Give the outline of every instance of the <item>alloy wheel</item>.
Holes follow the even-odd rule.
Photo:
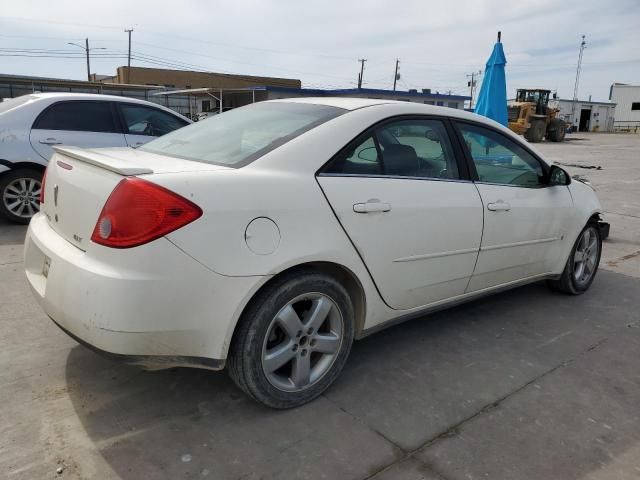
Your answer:
[[[12,214],[20,218],[29,218],[39,211],[39,199],[41,187],[41,182],[33,178],[26,177],[24,178],[18,178],[12,181],[7,185],[2,193],[2,200],[6,209]]]
[[[275,316],[269,325],[262,349],[262,368],[269,383],[279,390],[293,392],[304,390],[319,381],[331,368],[340,350],[344,333],[344,321],[340,310],[331,298],[321,293],[308,293],[297,297],[287,303]]]
[[[595,273],[599,254],[599,246],[598,237],[594,227],[589,227],[583,231],[574,253],[573,272],[575,281],[580,285],[584,285],[588,283]]]

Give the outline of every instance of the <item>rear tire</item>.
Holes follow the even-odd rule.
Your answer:
[[[551,280],[547,283],[553,290],[572,295],[579,295],[587,291],[594,279],[597,272],[601,256],[602,242],[600,231],[598,224],[594,222],[589,222],[586,227],[582,230],[572,249],[561,277],[556,280]]]
[[[531,143],[536,143],[541,142],[545,134],[545,125],[543,120],[539,119],[538,120],[534,120],[530,122],[530,126],[528,130],[524,134],[525,138]]]
[[[229,375],[238,386],[258,402],[270,407],[280,409],[296,407],[309,402],[324,392],[339,375],[349,354],[354,335],[354,311],[349,295],[343,286],[330,276],[310,270],[298,270],[276,280],[261,291],[251,302],[242,316],[233,338],[227,365]]]
[[[39,211],[39,198],[43,172],[33,168],[20,168],[8,172],[0,177],[0,214],[12,222],[22,224],[28,224],[32,216]]]
[[[566,132],[566,126],[565,122],[557,118],[555,118],[550,121],[547,131],[546,138],[554,142],[560,142],[564,140]]]

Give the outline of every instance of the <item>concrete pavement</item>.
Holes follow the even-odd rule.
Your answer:
[[[23,228],[0,222],[0,474],[12,479],[75,478],[349,479],[402,480],[435,479],[640,479],[640,318],[640,206],[640,135],[583,135],[564,144],[542,144],[540,150],[565,164],[601,165],[602,171],[568,167],[569,172],[585,174],[595,184],[613,229],[605,245],[602,267],[589,293],[575,298],[549,292],[542,283],[527,286],[394,327],[356,343],[343,374],[328,392],[310,405],[284,412],[262,408],[236,389],[224,373],[182,369],[150,373],[109,361],[77,345],[50,322],[32,299],[21,268]]]

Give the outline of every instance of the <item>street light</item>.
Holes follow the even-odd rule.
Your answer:
[[[86,55],[87,69],[87,80],[91,82],[90,65],[90,51],[93,50],[105,50],[107,49],[103,47],[99,47],[89,48],[89,44],[88,39],[87,37],[85,40],[85,46],[71,42],[67,42],[67,44],[75,46],[85,50]]]

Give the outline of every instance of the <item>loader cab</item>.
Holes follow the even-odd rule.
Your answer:
[[[535,112],[538,115],[546,115],[549,100],[550,90],[542,89],[517,89],[516,102],[525,103],[533,103],[536,105]]]

